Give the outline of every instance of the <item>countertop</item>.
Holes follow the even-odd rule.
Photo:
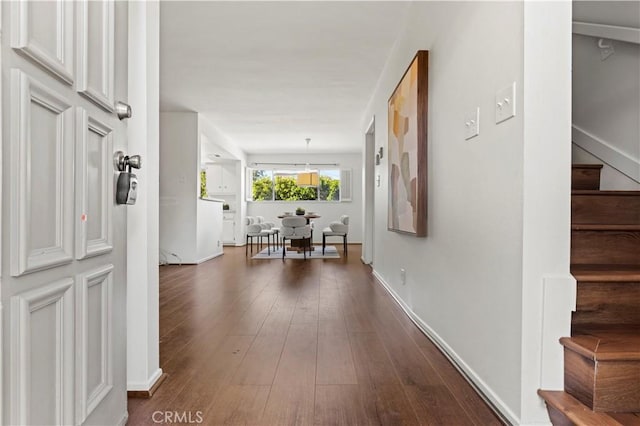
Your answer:
[[[200,197],[199,199],[205,201],[215,202],[224,203],[225,201],[226,200],[211,198],[204,198]]]

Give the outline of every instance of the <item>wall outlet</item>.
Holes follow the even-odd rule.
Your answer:
[[[405,285],[406,283],[406,270],[403,268],[401,268],[400,271],[400,281],[402,285]]]

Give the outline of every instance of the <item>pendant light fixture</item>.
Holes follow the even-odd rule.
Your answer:
[[[306,154],[307,160],[305,166],[304,172],[299,172],[297,175],[297,185],[301,187],[318,187],[318,172],[311,170],[309,162],[309,154],[308,150],[309,148],[310,138],[306,138]]]

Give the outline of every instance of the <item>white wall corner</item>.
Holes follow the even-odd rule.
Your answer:
[[[148,391],[152,389],[156,382],[160,379],[163,374],[163,369],[159,368],[149,374],[151,375],[144,381],[127,381],[127,391]]]
[[[570,231],[571,141],[571,102],[572,4],[569,0],[556,2],[524,2],[524,33],[523,106],[524,131],[522,290],[521,405],[520,416],[522,423],[548,424],[549,417],[543,401],[537,394],[542,385],[541,378],[545,377],[545,382],[557,386],[559,370],[558,348],[553,347],[557,334],[564,333],[569,322],[572,283],[569,275]],[[558,289],[550,288],[557,283]]]
[[[4,404],[3,379],[4,379],[3,374],[3,341],[2,332],[3,334],[2,321],[3,315],[1,298],[0,301],[0,423],[3,419],[3,402]],[[2,288],[2,284],[0,280],[0,289]],[[0,297],[1,295],[1,289],[0,291]]]
[[[562,275],[558,276],[547,276],[543,277],[542,334],[542,340],[541,345],[542,349],[541,364],[540,389],[549,390],[564,390],[564,374],[563,349],[558,340],[562,337],[570,336],[571,328],[571,314],[576,308],[576,279],[571,275]]]
[[[154,376],[159,368],[158,256],[159,164],[159,1],[129,3],[129,86],[128,101],[131,105],[134,113],[128,124],[129,153],[142,155],[143,166],[138,173],[140,184],[137,204],[128,208],[127,215],[128,236],[127,247],[127,361],[127,380],[128,390],[149,390],[140,388],[150,381],[155,382]]]
[[[126,426],[126,425],[128,421],[128,412],[125,412],[122,417],[120,421],[119,423],[118,421],[118,426]]]

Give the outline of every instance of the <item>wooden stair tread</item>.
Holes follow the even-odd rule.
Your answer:
[[[571,191],[571,195],[580,195],[587,196],[591,195],[596,196],[629,196],[631,197],[640,196],[640,191],[626,190],[583,190],[575,189]]]
[[[640,333],[637,329],[631,328],[612,327],[598,330],[584,331],[580,334],[569,337],[564,337],[559,340],[567,348],[589,359],[596,361],[640,361]]]
[[[640,231],[640,224],[571,224],[571,230],[578,231],[582,230],[595,231]]]
[[[595,425],[604,426],[636,426],[640,425],[640,418],[633,413],[611,413],[595,412],[567,393],[563,391],[556,391],[538,390],[538,394],[551,406],[562,413],[567,418],[577,426],[591,426]]]
[[[572,169],[602,169],[604,165],[600,164],[572,164]]]
[[[640,426],[640,413],[606,413],[611,417],[626,426]]]
[[[640,282],[640,265],[633,265],[581,264],[571,265],[571,272],[578,282]]]

